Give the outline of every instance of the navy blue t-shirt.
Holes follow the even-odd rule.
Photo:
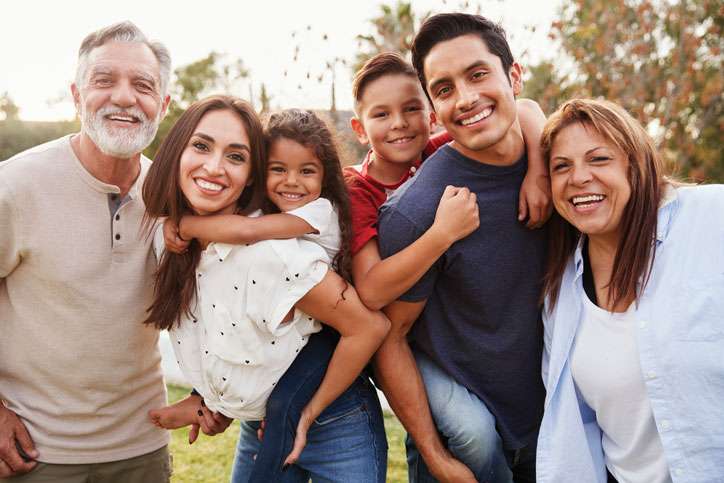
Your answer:
[[[497,426],[506,448],[517,449],[531,443],[536,436],[543,410],[544,392],[541,375],[542,335],[539,301],[543,279],[546,238],[544,230],[530,230],[517,220],[519,190],[527,170],[527,159],[523,157],[511,166],[497,166],[480,163],[464,156],[447,144],[429,158],[415,176],[397,190],[380,210],[378,243],[382,257],[388,257],[402,250],[418,238],[432,225],[440,198],[446,186],[467,187],[476,194],[480,217],[480,226],[474,233],[452,245],[415,286],[399,299],[410,302],[427,300],[424,310],[411,329],[410,342],[412,347],[423,352],[457,381],[483,400],[496,418]]]

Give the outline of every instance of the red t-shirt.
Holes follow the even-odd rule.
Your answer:
[[[411,177],[412,177],[421,163],[415,163],[410,169],[400,180],[393,184],[384,184],[373,178],[368,173],[368,167],[372,151],[369,151],[361,165],[345,167],[343,171],[349,194],[353,234],[351,244],[352,256],[356,255],[366,243],[377,236],[378,210],[390,194]],[[447,132],[443,131],[431,137],[422,153],[422,160],[426,159],[440,147],[452,140]]]

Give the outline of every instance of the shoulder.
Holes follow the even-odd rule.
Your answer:
[[[41,144],[31,148],[17,154],[5,161],[0,163],[0,171],[4,177],[21,175],[27,178],[29,169],[33,170],[37,169],[41,172],[49,167],[48,162],[62,156],[67,156],[67,150],[70,149],[69,143],[70,135]],[[30,176],[35,175],[31,170]]]
[[[70,157],[68,152],[72,153],[69,143],[70,135],[39,145],[17,154],[5,161],[0,163],[0,189],[16,196],[23,196],[36,194],[44,192],[37,188],[46,183],[62,183],[61,179],[68,172],[66,168],[69,164],[62,162]]]

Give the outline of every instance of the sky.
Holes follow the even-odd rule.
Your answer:
[[[250,73],[249,80],[233,85],[230,93],[246,98],[258,95],[262,81],[270,95],[272,107],[330,108],[331,74],[325,68],[326,61],[337,58],[352,61],[358,49],[356,36],[373,32],[369,20],[378,14],[382,1],[320,0],[175,0],[46,1],[36,0],[3,0],[3,24],[0,35],[0,94],[7,92],[20,109],[20,119],[49,121],[74,118],[74,109],[68,92],[75,73],[77,50],[83,38],[90,32],[121,20],[131,20],[150,38],[164,42],[171,51],[174,68],[203,58],[213,51],[225,54],[227,59],[240,58]],[[551,54],[551,44],[546,35],[558,9],[559,0],[479,0],[483,15],[502,24],[506,29],[514,56],[533,62]],[[335,70],[337,109],[351,109],[351,69],[338,62]],[[459,0],[412,0],[414,13],[454,11],[464,8]],[[533,34],[524,28],[529,24],[537,27]],[[300,50],[294,62],[295,46]],[[321,84],[316,78],[324,75]]]

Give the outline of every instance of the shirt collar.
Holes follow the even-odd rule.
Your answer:
[[[658,214],[656,239],[658,243],[663,243],[668,233],[673,213],[678,203],[678,196],[677,191],[673,185],[667,183],[665,186],[663,195],[659,205]]]
[[[227,258],[227,257],[235,246],[235,245],[213,242],[208,245],[206,250],[208,254],[215,255],[216,258],[223,260]]]

